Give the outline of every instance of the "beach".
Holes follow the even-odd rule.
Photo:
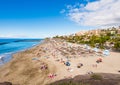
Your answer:
[[[96,73],[105,73],[120,74],[119,70],[120,72],[120,61],[119,63],[120,57],[120,53],[118,52],[114,52],[110,51],[109,55],[104,55],[103,52],[105,50],[102,50],[98,49],[98,51],[94,50],[94,48],[89,47],[89,48],[85,45],[70,43],[60,39],[55,39],[51,38],[53,39],[48,39],[44,40],[41,44],[29,49],[22,52],[17,53],[13,55],[13,59],[9,62],[0,68],[0,82],[3,82],[8,81],[14,83],[12,84],[25,85],[44,85],[52,83],[59,80],[69,78],[73,78],[78,75],[82,75]],[[100,59],[100,63],[99,61]]]

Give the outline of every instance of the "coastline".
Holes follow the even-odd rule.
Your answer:
[[[40,39],[42,40],[38,43],[34,44],[33,45],[28,47],[29,48],[25,48],[23,49],[17,50],[13,52],[6,53],[2,54],[4,57],[4,63],[2,63],[1,62],[0,67],[6,64],[7,62],[8,64],[10,60],[11,61],[13,57],[13,55],[19,53],[20,52],[24,52],[22,51],[28,50],[40,44],[44,39]],[[15,40],[14,42],[16,42]]]
[[[120,67],[119,58],[120,53],[111,52],[110,55],[110,56],[103,57],[96,55],[96,53],[94,51],[92,54],[87,51],[83,46],[76,44],[68,43],[61,40],[52,39],[48,40],[45,40],[39,44],[29,49],[13,54],[13,59],[5,65],[1,67],[0,68],[0,82],[9,81],[15,83],[13,84],[28,85],[45,85],[59,80],[64,79],[69,77],[72,78],[78,75],[86,74],[91,71],[95,73],[107,73],[120,74],[118,71]],[[96,63],[96,59],[98,59],[100,57],[103,59],[103,62],[98,64],[98,63]],[[55,78],[52,79],[47,77],[51,74],[56,74]],[[43,70],[41,69],[41,65],[43,64],[47,66],[47,69]],[[83,63],[83,67],[79,68],[77,68],[77,64],[79,63]],[[69,61],[71,65],[70,66],[66,66],[65,64],[63,64],[67,61]],[[77,52],[81,52],[83,51],[86,53],[80,54],[78,56]],[[97,64],[97,67],[93,67],[93,63],[94,64]],[[69,58],[65,58],[68,56],[69,56]],[[69,47],[73,47],[72,48],[67,48]],[[78,50],[74,50],[77,49],[78,47]],[[64,61],[66,61],[65,62],[61,62]],[[72,53],[71,50],[71,49],[72,49]],[[72,54],[73,51],[73,56]],[[111,65],[111,69],[110,67]],[[114,63],[111,63],[112,62]]]

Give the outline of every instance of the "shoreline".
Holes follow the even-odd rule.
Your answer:
[[[5,59],[3,64],[2,62],[0,65],[0,67],[6,64],[7,63],[8,63],[13,59],[13,55],[18,53],[21,52],[28,50],[37,46],[37,45],[41,45],[39,44],[45,39],[42,39],[39,43],[35,44],[34,44],[30,47],[24,49],[18,50],[14,52],[12,52],[1,54],[2,55],[5,57],[9,57],[8,56],[11,57],[9,59]],[[5,54],[6,56],[4,56]]]
[[[36,46],[21,52],[17,53],[13,55],[13,59],[4,66],[0,68],[0,78],[1,78],[0,82],[9,81],[15,83],[13,84],[28,85],[44,85],[49,84],[56,81],[70,77],[73,78],[78,75],[87,74],[88,72],[99,73],[109,73],[120,74],[118,71],[120,67],[120,65],[119,61],[120,57],[119,58],[120,53],[111,52],[109,56],[103,57],[97,55],[96,54],[95,52],[91,53],[84,48],[84,46],[76,44],[69,43],[62,40],[57,39],[48,39],[50,40],[45,40]],[[100,63],[96,63],[96,60],[100,57],[104,60]],[[52,74],[53,74],[57,75],[52,79],[47,77]],[[82,67],[78,68],[77,67],[78,63],[82,63],[83,65]],[[68,60],[70,62],[70,66],[66,66],[65,64]],[[44,65],[48,68],[44,69],[41,69],[41,65],[42,67]],[[35,79],[35,82],[31,82],[34,81]],[[94,67],[92,66],[95,65]],[[96,66],[97,64],[97,68]],[[114,63],[111,63],[112,62]],[[24,82],[21,82],[22,81]]]

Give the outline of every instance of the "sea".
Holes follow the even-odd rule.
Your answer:
[[[40,44],[43,39],[0,39],[0,66],[3,65],[8,62],[12,59],[12,55],[15,53],[22,51],[23,51],[32,47],[36,45]]]

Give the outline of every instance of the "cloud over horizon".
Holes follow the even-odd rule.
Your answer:
[[[88,26],[119,26],[120,24],[120,0],[98,0],[100,1],[89,2],[85,5],[80,3],[76,3],[75,5],[67,5],[66,8],[67,12],[66,13],[67,15],[70,19],[71,20],[81,25]]]

